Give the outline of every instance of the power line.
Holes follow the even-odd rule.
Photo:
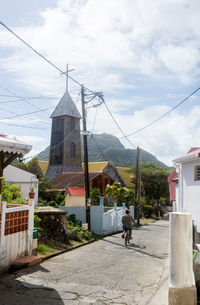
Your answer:
[[[60,98],[58,96],[54,96],[55,94],[58,95],[63,94],[63,92],[58,92],[58,93],[46,95],[44,96],[20,96],[21,99],[39,99],[37,100],[44,99],[56,99]],[[5,97],[12,98],[17,96],[13,95],[0,94],[0,97]],[[80,90],[81,89],[73,89],[75,90],[70,90],[70,94],[72,92],[76,92]]]
[[[57,97],[51,97],[45,96],[47,97],[40,97],[42,96],[38,97],[24,97],[22,96],[19,98],[24,99],[29,99],[27,100],[32,99],[39,99],[37,100],[44,99],[54,99],[52,100],[57,99],[59,98]],[[5,97],[12,98],[17,96],[13,95],[0,94],[0,97]]]
[[[0,24],[5,28],[13,35],[29,48],[38,55],[42,58],[53,67],[61,73],[64,74],[66,73],[62,71],[62,70],[49,60],[40,53],[29,44],[13,31],[2,22],[0,20]],[[82,84],[75,80],[75,79],[68,75],[69,78],[74,82],[80,86],[82,85]],[[95,93],[90,90],[86,88],[84,88],[93,93]]]
[[[48,108],[39,110],[27,113],[17,115],[5,118],[0,118],[0,121],[8,119],[13,119],[14,118],[23,116],[36,113],[46,110],[49,110],[54,108],[55,107],[50,107]]]
[[[194,91],[187,97],[182,101],[179,103],[169,111],[164,114],[155,120],[143,127],[128,135],[125,135],[121,128],[115,119],[105,102],[103,98],[101,93],[99,93],[99,95],[103,101],[107,109],[116,125],[120,131],[123,135],[124,136],[120,138],[126,138],[126,139],[132,146],[136,148],[136,147],[128,138],[128,137],[141,131],[149,127],[167,115],[175,109],[182,104],[195,93],[199,90],[200,90],[200,87]],[[44,60],[61,73],[64,74],[66,73],[62,71],[62,70],[44,56],[35,49],[18,35],[2,22],[0,20],[0,24],[6,29],[13,35],[29,48],[38,55]],[[74,82],[80,86],[82,86],[82,84],[73,78],[69,75],[67,76]],[[84,88],[93,94],[95,94],[95,92],[84,86]]]
[[[0,87],[4,89],[6,91],[12,94],[16,97],[20,98],[21,99],[26,103],[30,105],[36,109],[40,110],[42,110],[30,102],[26,99],[22,98],[18,95],[14,93],[14,92],[9,89],[8,89],[5,87],[1,85],[0,86]]]
[[[138,133],[151,126],[173,111],[181,105],[186,101],[198,91],[200,90],[200,87],[199,87],[190,94],[180,102],[177,104],[172,108],[168,111],[156,119],[154,120],[150,123],[139,129],[132,133],[127,135],[126,138],[137,133]],[[123,138],[125,137],[121,137],[118,139]]]
[[[42,129],[46,129],[44,128],[40,128],[40,126],[34,125],[36,126],[33,125],[29,127],[26,128]],[[9,123],[5,122],[2,122],[8,125],[18,126],[21,127],[26,127],[21,125]],[[0,110],[11,113],[12,114],[17,114],[15,112],[1,108],[0,109]]]
[[[29,125],[26,126],[17,124],[16,124],[4,122],[0,122],[7,125],[9,125],[19,127],[33,129],[39,129],[39,130],[43,129],[47,129],[47,127],[41,127],[37,126],[39,127],[32,125],[27,126]]]
[[[91,133],[92,135],[94,131],[94,127],[96,122],[97,115],[98,107],[96,107],[95,115],[93,123],[93,127],[92,128]],[[91,143],[92,137],[90,137],[90,141],[88,145],[88,151],[89,151]]]
[[[97,143],[93,134],[91,132],[91,137],[93,137],[93,141],[94,141],[96,145],[103,157],[106,162],[107,160],[105,156],[103,151]]]
[[[123,131],[117,122],[112,113],[105,102],[104,98],[102,96],[101,98],[106,108],[114,122],[120,131],[123,135],[124,139],[125,137],[126,139],[129,143],[130,144],[135,148],[137,147],[127,138],[127,137],[124,133]]]

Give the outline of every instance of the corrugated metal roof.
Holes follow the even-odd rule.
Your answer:
[[[103,171],[106,166],[109,162],[107,161],[105,162],[89,162],[88,165],[89,172],[99,172]],[[84,163],[82,163],[82,167],[84,171]]]
[[[133,178],[133,173],[130,173],[130,168],[120,167],[116,167],[116,168],[120,175],[123,179],[125,181],[127,189],[128,188],[132,188],[132,190],[135,186],[136,185],[132,182]]]
[[[38,160],[38,164],[40,167],[44,175],[45,175],[48,167],[49,163],[48,161],[44,161]]]
[[[56,177],[50,181],[50,184],[53,184],[57,189],[62,190],[69,186],[71,187],[75,187],[79,185],[84,186],[85,182],[84,172],[65,172],[60,175]],[[94,173],[89,173],[89,181],[93,180],[93,179],[103,173],[101,172],[92,172]]]
[[[56,107],[51,116],[51,118],[53,118],[61,116],[68,116],[75,117],[81,119],[81,116],[70,95],[68,92],[65,92],[65,93]]]
[[[68,187],[67,189],[71,197],[72,196],[85,196],[85,188],[75,187]]]
[[[16,153],[21,154],[23,155],[29,153],[32,148],[32,146],[20,141],[21,140],[13,139],[9,138],[7,135],[1,134],[0,135],[0,151],[11,153]]]

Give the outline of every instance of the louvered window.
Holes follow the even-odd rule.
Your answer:
[[[197,165],[194,169],[194,179],[195,181],[199,181],[200,179],[200,164],[198,167]]]

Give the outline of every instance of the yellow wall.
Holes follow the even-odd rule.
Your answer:
[[[85,206],[85,196],[70,196],[69,193],[68,193],[65,198],[65,206]]]

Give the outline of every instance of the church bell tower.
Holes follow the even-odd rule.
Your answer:
[[[81,116],[72,99],[67,89],[65,93],[53,112],[51,116],[52,120],[51,139],[50,148],[49,165],[47,171],[47,175],[50,181],[51,180],[64,172],[82,172],[81,159],[81,151],[80,128],[80,122]]]

